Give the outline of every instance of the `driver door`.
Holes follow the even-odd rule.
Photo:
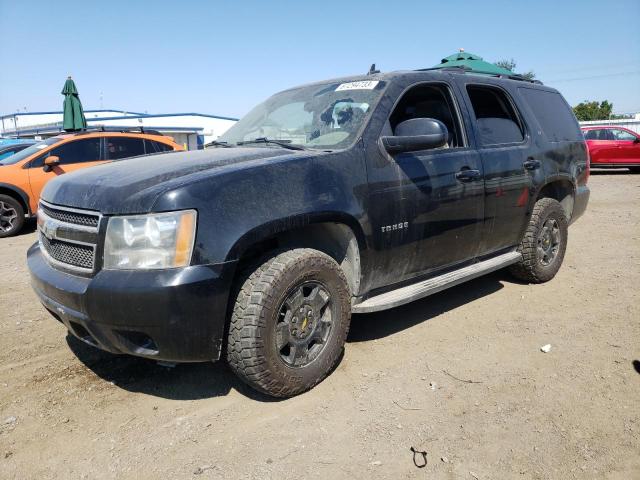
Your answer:
[[[393,135],[395,126],[401,122],[413,118],[434,118],[445,124],[449,133],[449,143],[443,148],[400,153],[392,155],[381,148],[367,152],[370,195],[369,213],[373,230],[374,244],[377,251],[374,270],[379,273],[370,288],[381,287],[471,260],[475,257],[480,243],[484,214],[484,185],[481,160],[478,153],[469,146],[458,108],[449,85],[441,83],[420,83],[407,90],[396,104],[380,135]]]
[[[74,139],[52,149],[44,155],[34,160],[31,164],[29,170],[29,181],[31,192],[30,196],[32,211],[35,211],[42,191],[47,182],[61,175],[83,168],[99,164],[104,162],[104,158],[102,145],[102,141],[100,137],[93,137],[95,138]],[[45,171],[44,164],[44,160],[49,156],[58,156],[60,164],[53,167],[49,171]]]

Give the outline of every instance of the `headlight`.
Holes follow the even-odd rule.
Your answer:
[[[104,254],[104,269],[158,269],[182,267],[189,265],[191,258],[195,236],[197,214],[195,209],[175,212],[130,216],[120,216],[110,218],[107,225]]]

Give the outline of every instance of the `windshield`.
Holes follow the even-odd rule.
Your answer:
[[[7,158],[0,161],[0,165],[9,165],[17,163],[33,154],[38,152],[48,146],[61,141],[60,138],[53,137],[37,143]]]
[[[342,83],[329,83],[298,88],[277,94],[257,106],[219,138],[220,142],[232,144],[266,138],[314,149],[334,149],[345,148],[354,143],[361,128],[365,123],[384,89],[385,82],[372,80]]]

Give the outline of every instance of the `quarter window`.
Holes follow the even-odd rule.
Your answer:
[[[100,150],[100,138],[90,138],[92,139],[73,140],[53,149],[49,152],[48,156],[57,156],[61,165],[98,161],[101,159]]]
[[[140,138],[118,137],[108,137],[104,140],[106,141],[107,159],[112,160],[126,158],[145,154],[144,144],[144,140]]]
[[[559,93],[555,92],[531,88],[519,88],[519,91],[534,114],[542,130],[547,138],[551,142],[560,142],[580,140],[580,132],[578,124],[571,109],[564,99]]]
[[[597,129],[595,130],[590,130],[585,138],[591,140],[596,140],[609,141],[614,140],[613,132],[609,129]]]
[[[597,130],[593,129],[595,130],[588,130],[584,132],[584,136],[585,140],[598,140],[598,135],[600,131],[601,130]]]
[[[149,140],[145,140],[145,150],[147,154],[163,152],[167,151],[172,150],[170,146],[166,144],[159,142]]]
[[[483,146],[517,143],[522,142],[524,138],[522,125],[511,103],[503,91],[492,87],[469,85],[467,89],[475,117],[479,144]]]

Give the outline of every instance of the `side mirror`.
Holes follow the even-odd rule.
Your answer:
[[[640,143],[640,137],[635,137],[634,141],[632,142],[635,143]]]
[[[51,171],[53,167],[59,165],[60,161],[59,157],[51,155],[47,157],[44,161],[44,166],[43,168],[45,172],[47,172]]]
[[[448,131],[446,126],[438,120],[429,118],[414,118],[402,122],[395,127],[395,136],[385,136],[381,137],[382,144],[386,151],[391,154],[398,153],[431,149],[441,147],[447,144],[448,138]]]

